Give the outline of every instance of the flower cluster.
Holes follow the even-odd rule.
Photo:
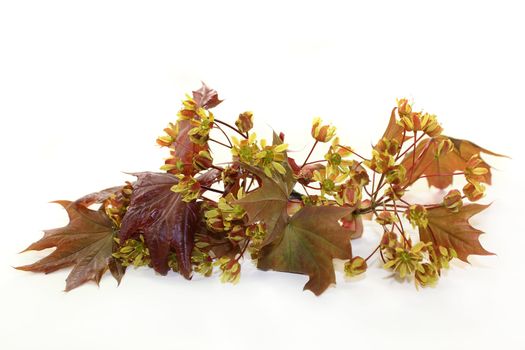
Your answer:
[[[286,170],[282,164],[286,159],[286,151],[289,145],[282,143],[283,144],[271,145],[267,144],[266,139],[261,139],[258,146],[256,139],[256,134],[252,132],[249,137],[240,141],[235,137],[232,136],[233,146],[231,151],[233,156],[237,158],[241,163],[261,168],[268,177],[272,177],[272,175],[275,171],[281,174],[285,174]]]
[[[403,127],[405,131],[412,132],[422,131],[430,137],[434,137],[440,135],[443,130],[439,124],[435,115],[430,114],[421,112],[413,112],[411,104],[409,103],[407,99],[399,99],[398,102],[398,111],[400,118],[399,125]]]
[[[423,286],[429,286],[437,284],[442,269],[449,268],[449,261],[457,256],[455,249],[439,246],[437,248],[431,243],[419,242],[413,246],[410,240],[406,240],[400,241],[396,234],[392,232],[387,232],[383,237],[381,244],[382,255],[386,261],[383,268],[391,270],[401,279],[414,279],[416,285]]]

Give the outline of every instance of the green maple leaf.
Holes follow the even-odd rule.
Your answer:
[[[490,205],[471,204],[462,207],[460,211],[455,213],[443,207],[428,209],[428,224],[426,228],[419,227],[419,233],[421,241],[426,242],[431,242],[435,245],[454,249],[456,251],[458,258],[466,262],[469,255],[494,255],[482,247],[479,241],[479,237],[483,232],[472,227],[468,222],[471,217],[476,214],[487,208]]]
[[[248,194],[243,198],[236,201],[247,213],[249,225],[261,221],[265,223],[267,235],[261,246],[269,244],[281,237],[288,220],[287,207],[289,197],[296,182],[293,176],[293,172],[286,159],[282,164],[286,171],[285,175],[277,173],[269,177],[260,169],[249,165],[241,164],[244,168],[261,179],[261,184],[259,188]],[[281,144],[282,142],[278,135],[274,133],[273,144]]]
[[[114,230],[112,222],[102,210],[96,211],[91,210],[76,202],[64,201],[55,201],[66,209],[70,220],[69,224],[64,227],[45,231],[44,237],[28,247],[23,251],[36,250],[42,250],[48,248],[57,247],[50,255],[30,265],[16,267],[20,270],[49,273],[68,266],[74,266],[66,280],[66,291],[73,289],[92,279],[98,284],[102,276],[111,265],[113,274],[119,282],[124,272],[120,271],[120,278],[116,274],[118,266],[112,257]]]
[[[338,222],[341,218],[350,214],[353,210],[352,208],[327,206],[314,207],[312,206],[303,208],[290,218],[288,223],[285,227],[282,239],[264,248],[258,261],[257,267],[263,270],[271,270],[304,274],[310,277],[304,288],[310,290],[318,296],[327,289],[330,284],[335,283],[335,275],[332,258],[351,259],[350,231],[343,228]]]

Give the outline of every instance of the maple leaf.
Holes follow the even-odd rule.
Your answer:
[[[332,258],[351,259],[350,232],[341,227],[338,220],[352,213],[353,208],[326,206],[311,206],[303,208],[290,218],[289,222],[285,227],[282,239],[273,244],[266,247],[261,251],[261,256],[258,260],[257,267],[263,270],[271,270],[304,274],[309,275],[309,281],[305,284],[304,289],[311,290],[314,294],[319,295],[327,289],[330,284],[335,283],[335,275]]]
[[[429,186],[433,186],[440,189],[445,189],[453,183],[453,173],[457,171],[464,171],[468,161],[473,155],[483,153],[489,154],[494,156],[505,157],[504,155],[498,154],[485,149],[469,141],[456,139],[449,137],[441,136],[439,137],[426,139],[418,143],[415,151],[416,167],[411,170],[415,152],[411,151],[403,159],[402,164],[407,170],[408,177],[405,185],[409,185],[417,180],[419,176],[426,175],[433,175],[426,178]],[[452,141],[453,148],[450,152],[442,151],[437,155],[440,142],[447,138]],[[491,178],[490,165],[483,161],[480,166],[490,169],[480,181],[491,185]]]
[[[494,255],[482,247],[479,241],[479,237],[483,232],[472,227],[469,223],[469,218],[487,208],[490,205],[470,204],[462,207],[460,211],[455,213],[443,207],[428,209],[428,224],[426,228],[419,227],[420,240],[424,242],[431,242],[436,246],[441,246],[454,249],[457,253],[458,258],[468,263],[467,257],[472,254],[477,255]]]
[[[194,237],[200,217],[199,212],[200,205],[196,202],[184,202],[180,194],[171,191],[171,187],[178,183],[178,179],[170,174],[145,172],[134,174],[138,179],[134,186],[130,204],[122,222],[119,238],[123,241],[142,233],[149,249],[153,268],[162,275],[166,275],[169,269],[168,263],[170,251],[175,250],[180,273],[189,280],[192,271],[191,260],[191,254],[194,244]]]
[[[75,203],[88,207],[93,204],[96,203],[102,203],[112,195],[115,194],[122,189],[122,186],[116,186],[114,187],[108,188],[100,191],[91,193],[80,198],[75,201]]]
[[[272,177],[268,177],[261,169],[249,165],[241,164],[244,168],[261,179],[261,187],[249,193],[243,198],[236,201],[235,203],[241,205],[246,212],[248,217],[248,224],[252,224],[261,221],[265,223],[267,233],[261,247],[269,244],[281,236],[288,219],[287,208],[288,204],[288,200],[295,184],[295,180],[287,158],[281,164],[286,171],[285,174],[274,173]],[[273,145],[282,144],[282,139],[274,132],[273,137]]]
[[[243,165],[243,167],[261,179],[261,187],[249,193],[243,198],[236,201],[235,203],[241,205],[246,212],[248,217],[248,225],[261,221],[265,223],[266,231],[266,237],[260,246],[265,246],[280,237],[288,220],[287,208],[288,199],[292,189],[288,190],[286,183],[281,179],[271,178],[265,175],[263,171],[254,167]]]
[[[192,92],[193,94],[193,98],[196,103],[198,108],[203,107],[201,108],[208,109],[213,108],[222,102],[222,100],[219,100],[217,91],[208,87],[203,81],[200,89]]]
[[[97,211],[91,210],[79,203],[67,201],[55,201],[65,208],[68,214],[70,221],[68,225],[64,227],[45,231],[44,237],[28,247],[23,251],[36,250],[42,250],[48,248],[57,247],[50,255],[30,265],[16,267],[20,270],[49,273],[68,266],[75,265],[66,280],[66,291],[71,290],[92,279],[98,284],[102,276],[108,268],[108,264],[113,260],[112,253],[114,230],[112,222],[102,210]]]

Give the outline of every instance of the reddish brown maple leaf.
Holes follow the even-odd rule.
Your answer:
[[[64,227],[45,231],[44,237],[28,247],[23,251],[36,250],[42,250],[48,248],[57,247],[51,254],[33,264],[19,267],[16,269],[28,271],[49,273],[68,266],[74,266],[66,281],[66,291],[73,289],[88,281],[92,280],[98,283],[112,261],[112,253],[114,230],[112,222],[103,211],[93,211],[78,203],[67,201],[56,201],[66,209],[70,220],[69,224]]]
[[[383,138],[385,138],[389,140],[397,140],[400,145],[403,139],[403,127],[401,126],[397,123],[396,114],[397,107],[392,110],[388,125],[382,137]]]
[[[472,227],[469,223],[469,218],[487,208],[490,205],[470,204],[461,208],[459,212],[455,213],[443,207],[428,209],[428,226],[425,228],[419,227],[419,233],[421,241],[426,242],[431,242],[435,245],[454,249],[457,253],[458,258],[466,262],[469,255],[494,255],[482,247],[479,241],[479,237],[483,232]]]
[[[304,288],[310,290],[318,296],[327,289],[330,284],[335,283],[335,274],[332,261],[334,258],[345,259],[351,259],[350,232],[342,227],[339,223],[340,218],[351,214],[353,208],[328,206],[310,206],[300,209],[286,224],[282,238],[271,245],[264,248],[258,261],[257,267],[263,270],[271,270],[304,274],[310,277]]]
[[[208,87],[204,82],[200,82],[203,84],[199,90],[193,91],[193,98],[196,103],[198,108],[203,107],[201,108],[208,109],[213,108],[222,102],[222,100],[219,100],[217,91]]]
[[[456,139],[444,136],[426,139],[418,143],[416,147],[415,156],[413,151],[409,152],[402,161],[403,166],[407,169],[407,180],[405,184],[409,185],[417,180],[419,176],[426,175],[431,175],[426,178],[429,185],[441,189],[445,189],[453,183],[453,173],[457,171],[464,171],[469,160],[473,155],[483,153],[503,157],[505,156],[487,150],[469,141]],[[447,138],[451,139],[454,148],[449,152],[442,150],[438,155],[438,149],[441,141]],[[483,175],[481,182],[491,185],[491,178],[490,165],[483,161],[480,166],[487,168],[489,171]],[[412,166],[414,158],[416,159],[416,167],[412,170]]]
[[[146,172],[135,174],[138,179],[135,184],[129,207],[123,219],[119,237],[123,241],[142,233],[150,252],[153,268],[162,275],[166,275],[169,269],[168,262],[170,252],[175,250],[180,272],[184,277],[190,279],[192,270],[191,261],[191,254],[194,244],[194,236],[200,219],[199,212],[200,205],[195,202],[183,202],[181,195],[170,190],[178,182],[177,178],[170,174]]]

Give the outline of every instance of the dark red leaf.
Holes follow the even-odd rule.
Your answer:
[[[119,236],[122,241],[142,233],[150,252],[153,268],[162,275],[166,275],[169,269],[168,261],[169,253],[175,250],[180,272],[184,277],[190,279],[192,270],[191,261],[191,254],[194,244],[194,236],[199,220],[199,204],[195,202],[185,203],[179,194],[171,191],[171,187],[177,183],[177,178],[170,174],[146,172],[135,174],[138,179],[134,186],[131,202],[123,219]]]
[[[193,98],[198,106],[196,107],[201,107],[205,109],[209,109],[215,107],[223,101],[219,100],[217,91],[208,87],[203,81],[200,90],[193,91]]]

